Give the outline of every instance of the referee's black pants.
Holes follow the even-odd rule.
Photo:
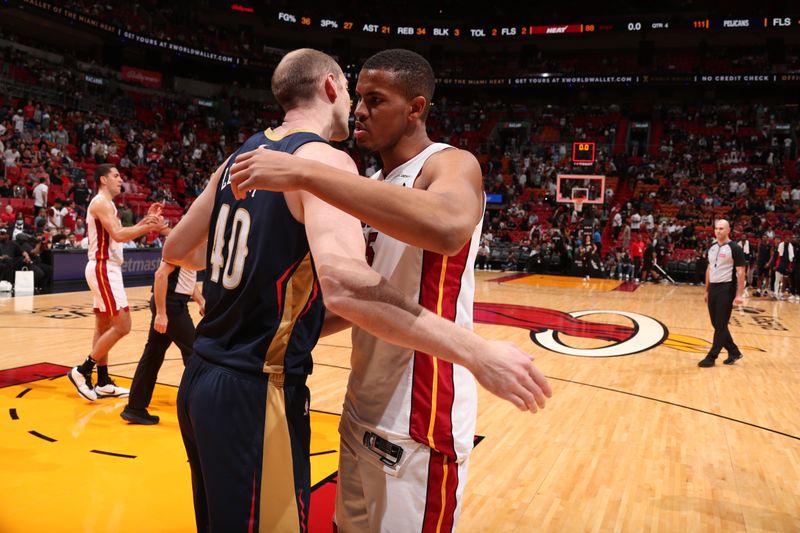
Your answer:
[[[709,283],[708,306],[711,322],[714,328],[714,334],[713,343],[707,357],[716,359],[723,348],[726,349],[729,355],[737,355],[741,352],[734,342],[730,333],[728,325],[732,311],[737,287],[735,282],[727,282],[723,283]]]
[[[173,341],[180,350],[185,365],[193,350],[193,344],[195,336],[195,328],[188,310],[188,299],[167,294],[166,307],[168,322],[166,333],[159,333],[154,328],[154,323],[156,312],[154,298],[150,298],[151,319],[148,339],[135,373],[131,387],[127,408],[141,412],[149,406],[155,386],[158,373],[163,363],[167,349]]]
[[[791,293],[796,296],[800,295],[800,264],[795,264],[795,265],[792,271]]]

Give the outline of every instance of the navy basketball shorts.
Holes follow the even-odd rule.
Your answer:
[[[198,531],[229,532],[307,532],[310,494],[310,448],[309,391],[305,384],[306,376],[285,376],[281,374],[252,374],[213,364],[195,354],[189,360],[181,381],[177,402],[179,423],[191,469],[195,513]]]

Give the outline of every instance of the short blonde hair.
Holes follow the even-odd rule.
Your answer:
[[[319,83],[326,75],[342,76],[342,70],[336,61],[329,55],[314,49],[304,48],[287,53],[276,68],[273,74],[271,82],[271,89],[274,96],[280,106],[287,111],[312,100],[317,89]]]

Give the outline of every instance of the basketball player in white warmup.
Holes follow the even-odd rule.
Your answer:
[[[254,189],[287,190],[302,188],[364,221],[368,260],[375,270],[426,308],[471,329],[474,291],[474,263],[479,241],[484,202],[481,168],[472,154],[428,139],[425,123],[434,89],[434,74],[426,59],[407,50],[387,50],[372,57],[364,65],[358,79],[355,138],[360,148],[380,153],[384,167],[370,181],[324,165],[265,150],[257,150],[238,157],[231,174],[241,193]],[[340,427],[341,448],[335,522],[341,532],[416,531],[452,531],[457,523],[474,435],[477,403],[474,378],[465,368],[440,360],[436,356],[394,346],[353,326],[352,368]],[[546,396],[552,394],[546,380],[532,367]],[[514,402],[522,410],[526,405]]]
[[[93,296],[93,304],[96,320],[91,353],[81,365],[72,368],[67,375],[81,397],[94,402],[99,397],[118,397],[128,395],[129,390],[116,385],[108,374],[107,360],[109,350],[122,338],[130,332],[131,320],[122,276],[123,252],[122,244],[152,231],[160,231],[165,226],[161,214],[162,205],[158,203],[152,204],[144,218],[132,227],[122,227],[113,200],[121,191],[122,177],[113,165],[101,164],[94,171],[99,193],[91,200],[87,210],[86,224],[89,238],[88,261],[84,274]],[[97,385],[92,387],[92,371],[96,364],[98,371]]]

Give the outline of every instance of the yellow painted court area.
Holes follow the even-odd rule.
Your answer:
[[[0,487],[0,529],[3,533],[79,531],[152,532],[182,532],[194,530],[190,473],[177,421],[175,387],[158,384],[155,390],[150,411],[161,415],[161,422],[154,426],[129,425],[118,416],[128,400],[124,398],[99,400],[93,404],[76,398],[73,386],[64,376],[0,388],[0,470],[4,474]],[[336,451],[311,457],[312,486],[335,472],[338,461],[338,415],[311,411],[312,453]],[[130,387],[130,379],[115,377],[119,386]]]
[[[512,285],[524,285],[534,287],[567,288],[590,290],[610,291],[619,287],[623,282],[611,279],[594,279],[584,280],[583,278],[571,276],[558,276],[534,274],[503,282]]]
[[[745,355],[737,364],[704,369],[696,367],[713,335],[701,287],[644,284],[634,292],[613,289],[618,282],[532,275],[498,284],[499,273],[477,272],[475,300],[487,320],[475,323],[476,332],[489,339],[512,342],[535,357],[537,366],[548,376],[554,393],[544,410],[534,415],[522,413],[478,387],[479,403],[476,433],[484,438],[471,455],[458,533],[603,532],[800,532],[800,364],[797,347],[800,336],[800,303],[751,297],[731,315],[731,333]],[[189,471],[176,418],[175,397],[184,366],[175,346],[168,350],[150,412],[163,418],[159,426],[130,426],[118,417],[126,400],[83,401],[58,368],[52,380],[32,374],[29,382],[0,388],[0,533],[79,532],[194,532]],[[92,299],[88,291],[0,300],[0,372],[48,362],[67,368],[84,360],[93,335]],[[338,461],[337,426],[350,370],[350,331],[322,338],[314,351],[314,373],[310,376],[312,439],[312,485],[335,473]],[[120,386],[128,387],[147,338],[149,287],[127,288],[134,328],[110,353],[111,370]],[[329,482],[312,493],[310,516],[316,514],[330,527],[335,485]],[[608,357],[566,355],[567,348],[605,349],[614,344],[624,353]],[[608,325],[629,327],[630,338],[645,344],[626,350],[631,341],[604,337]],[[531,333],[551,331],[558,352],[535,343]],[[667,328],[651,327],[622,313],[648,318]],[[135,459],[94,453],[90,450],[135,455]],[[195,324],[200,318],[195,305],[189,304]],[[326,533],[319,525],[311,533]]]

